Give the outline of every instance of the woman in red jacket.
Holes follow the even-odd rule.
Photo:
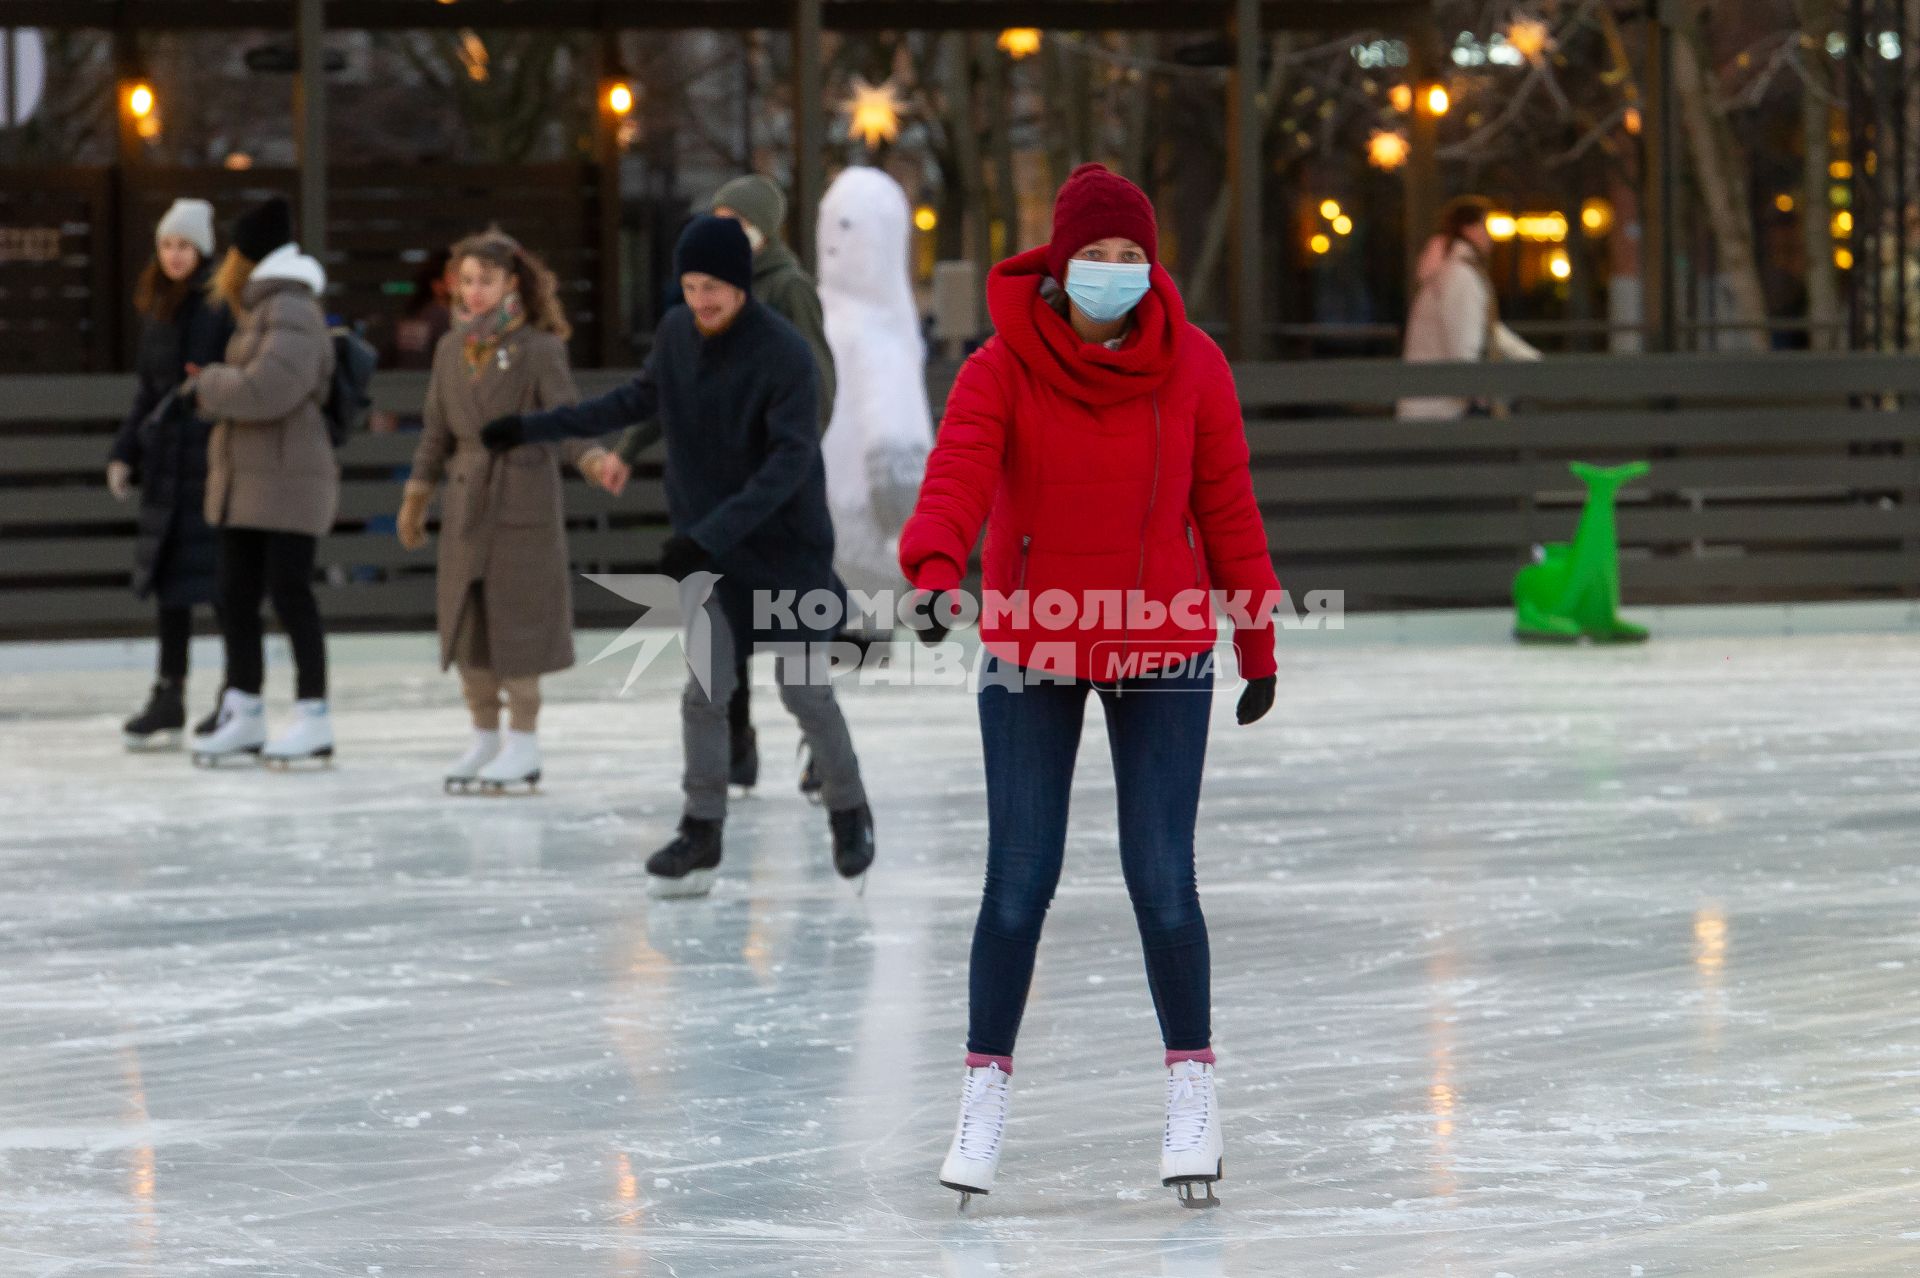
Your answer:
[[[1161,1176],[1190,1205],[1209,1205],[1223,1165],[1210,1044],[1209,948],[1194,877],[1194,830],[1210,713],[1216,622],[1210,592],[1222,592],[1236,623],[1234,641],[1245,686],[1236,717],[1246,725],[1273,704],[1276,668],[1272,612],[1279,590],[1250,479],[1244,427],[1229,367],[1217,346],[1187,319],[1176,286],[1158,263],[1153,206],[1135,185],[1093,163],[1073,172],[1057,196],[1051,244],[1003,261],[989,274],[988,301],[997,335],[968,360],[953,388],[899,558],[925,609],[923,638],[939,639],[983,521],[986,525],[979,704],[989,803],[988,869],[971,955],[969,1040],[960,1120],[940,1180],[966,1196],[991,1190],[1005,1120],[1013,1051],[1044,918],[1062,867],[1071,781],[1088,691],[1098,693],[1105,715],[1118,795],[1120,858],[1139,927],[1169,1075]]]

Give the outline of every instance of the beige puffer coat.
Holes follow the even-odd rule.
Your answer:
[[[222,363],[205,368],[195,383],[201,415],[216,422],[209,439],[205,517],[211,525],[323,535],[333,527],[339,499],[339,468],[322,410],[334,367],[332,341],[318,300],[326,283],[320,264],[291,244],[274,251],[256,267],[243,293],[243,311]]]

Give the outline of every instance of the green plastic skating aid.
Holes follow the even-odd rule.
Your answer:
[[[1543,545],[1541,561],[1521,569],[1514,578],[1515,636],[1522,641],[1572,643],[1583,639],[1603,643],[1644,642],[1648,630],[1619,619],[1620,581],[1615,505],[1619,487],[1650,472],[1649,463],[1636,462],[1608,469],[1574,461],[1568,469],[1587,485],[1588,495],[1572,542]]]

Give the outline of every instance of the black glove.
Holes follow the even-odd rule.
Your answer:
[[[1238,703],[1236,717],[1238,724],[1245,726],[1255,722],[1267,714],[1274,704],[1277,684],[1277,674],[1248,680]]]
[[[481,439],[486,448],[494,452],[506,451],[525,442],[524,419],[516,414],[498,418],[487,423],[481,430]]]
[[[915,629],[921,642],[930,647],[940,645],[950,632],[950,628],[944,619],[952,615],[953,602],[952,597],[953,591],[922,591],[912,605],[911,612],[915,619]]]
[[[662,573],[678,581],[682,581],[692,574],[709,568],[712,562],[712,555],[694,539],[678,534],[669,537],[662,547],[660,566]]]

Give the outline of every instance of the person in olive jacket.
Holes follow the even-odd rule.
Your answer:
[[[205,200],[176,199],[156,227],[154,256],[142,271],[134,297],[141,324],[135,367],[139,379],[134,402],[111,448],[105,477],[113,496],[124,501],[140,488],[133,586],[138,596],[156,601],[158,648],[156,679],[146,706],[123,725],[126,743],[131,750],[178,746],[186,721],[184,686],[188,674],[193,607],[216,603],[219,541],[203,517],[209,425],[190,411],[154,412],[189,376],[221,358],[234,327],[230,312],[206,295],[214,245],[213,208]]]
[[[553,272],[506,233],[492,229],[454,245],[451,264],[457,279],[453,329],[438,341],[424,411],[424,428],[397,521],[400,540],[410,550],[426,545],[428,504],[444,479],[436,593],[441,669],[456,664],[475,730],[471,746],[445,775],[448,790],[538,783],[542,766],[537,734],[541,675],[567,669],[575,660],[561,465],[569,462],[591,477],[610,453],[583,440],[526,445],[495,457],[479,441],[484,422],[507,412],[531,413],[576,402],[565,345],[570,330]],[[503,694],[510,720],[504,738],[499,730]]]
[[[331,757],[334,742],[328,706],[325,635],[313,587],[317,542],[333,525],[339,500],[339,470],[323,409],[335,365],[332,339],[319,301],[327,284],[324,269],[293,242],[291,209],[277,197],[244,214],[236,225],[233,245],[214,279],[214,294],[235,310],[239,324],[222,361],[203,369],[191,384],[201,412],[216,422],[208,444],[207,522],[221,529],[221,593],[228,682],[216,724],[193,742],[197,762],[255,753],[272,762]],[[295,718],[283,732],[268,742],[261,693],[264,669],[260,607],[269,596],[291,643],[296,671]]]

